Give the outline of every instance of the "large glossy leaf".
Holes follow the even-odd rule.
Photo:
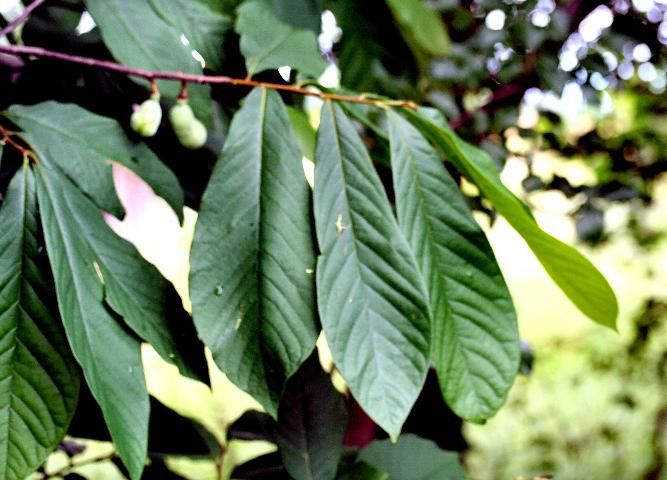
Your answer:
[[[597,323],[615,329],[618,310],[618,304],[614,293],[606,280],[593,264],[572,247],[554,238],[542,230],[535,221],[526,206],[503,185],[494,162],[485,152],[466,143],[459,138],[444,121],[432,120],[427,111],[416,112],[409,110],[404,110],[410,119],[468,179],[475,183],[483,194],[525,240],[553,280],[581,311]]]
[[[75,410],[79,388],[79,373],[63,332],[49,278],[46,258],[40,251],[35,185],[32,173],[25,165],[12,180],[0,213],[0,478],[8,480],[22,480],[38,467],[63,438]]]
[[[459,416],[472,421],[481,421],[494,414],[503,403],[516,375],[520,356],[518,331],[511,297],[486,237],[474,219],[456,184],[449,175],[434,149],[409,122],[390,110],[388,117],[391,146],[391,157],[399,223],[416,255],[419,267],[428,288],[432,317],[431,353],[446,401]]]
[[[202,74],[202,67],[192,55],[192,47],[185,45],[181,40],[181,31],[163,20],[151,6],[149,1],[123,0],[85,0],[85,5],[99,28],[104,42],[116,59],[125,65],[153,70],[180,71],[195,74]],[[192,85],[188,87],[190,101],[195,111],[202,120],[209,121],[211,111],[210,88],[204,85]],[[161,93],[175,98],[180,88],[179,82],[162,81],[158,82]]]
[[[115,161],[134,171],[153,187],[155,192],[169,203],[178,215],[182,217],[183,193],[174,174],[142,143],[135,144],[128,139],[122,129],[114,120],[93,114],[75,104],[65,104],[50,101],[32,106],[13,105],[7,116],[24,130],[22,135],[30,144],[32,148],[44,162],[55,164],[103,209],[117,214],[123,210],[116,196],[112,175],[111,162]]]
[[[428,7],[423,0],[386,0],[386,2],[404,33],[404,37],[411,43],[421,50],[433,56],[443,56],[448,53],[449,45],[449,38],[446,30],[438,12]]]
[[[105,285],[100,272],[100,259],[80,229],[81,224],[94,223],[101,213],[71,182],[53,167],[39,165],[36,169],[38,198],[48,254],[54,276],[59,309],[73,353],[81,365],[87,382],[102,410],[108,428],[124,462],[127,466],[133,480],[140,478],[146,456],[149,412],[149,405],[140,350],[140,340],[127,331],[104,303]]]
[[[275,18],[270,6],[266,2],[259,0],[252,0],[243,3],[238,11],[238,16],[235,29],[241,37],[240,49],[246,60],[246,66],[249,76],[267,69],[274,69],[284,66],[289,66],[308,76],[317,77],[326,69],[326,63],[320,56],[316,37],[313,31],[293,28]]]
[[[232,122],[227,140],[202,200],[192,248],[190,281],[194,320],[201,337],[212,352],[217,364],[235,384],[255,397],[269,413],[275,416],[279,395],[285,379],[291,375],[313,350],[318,331],[314,317],[314,260],[311,227],[310,191],[303,173],[300,151],[280,97],[276,92],[256,88],[247,98]]]
[[[319,313],[336,364],[358,402],[371,418],[395,438],[417,397],[425,378],[428,364],[430,328],[426,294],[416,263],[394,217],[382,185],[365,148],[351,122],[336,104],[325,103],[317,140],[314,201],[317,235],[321,253],[317,269],[317,292]]]
[[[366,462],[389,474],[389,479],[412,480],[465,480],[467,477],[461,465],[456,452],[451,452],[439,449],[434,442],[410,434],[400,436],[397,442],[393,443],[388,440],[376,441],[361,451],[358,457],[361,461]]]
[[[343,453],[342,444],[347,424],[347,414],[342,396],[334,388],[328,375],[322,370],[317,353],[314,353],[288,382],[278,411],[277,441],[285,467],[295,480],[333,480],[336,476],[337,469]]]
[[[223,38],[225,34],[232,26],[231,18],[215,10],[210,3],[197,0],[150,0],[153,7],[162,18],[166,22],[185,35],[191,46],[196,51],[204,58],[207,68],[217,70],[221,68],[223,60]]]

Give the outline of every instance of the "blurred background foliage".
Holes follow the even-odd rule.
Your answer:
[[[468,448],[462,454],[471,479],[507,479],[552,474],[561,479],[667,479],[667,95],[667,0],[615,0],[600,2],[577,0],[414,0],[266,0],[281,21],[320,33],[320,49],[332,66],[321,81],[327,85],[409,99],[440,109],[461,136],[487,150],[503,169],[503,181],[532,207],[544,230],[584,250],[609,279],[619,296],[621,311],[618,334],[588,323],[551,283],[520,238],[491,211],[472,186],[461,180],[462,188],[487,231],[516,302],[526,355],[525,374],[518,378],[505,408],[484,426],[463,425]],[[207,426],[229,453],[223,466],[205,459],[197,465],[169,458],[169,467],[187,478],[214,478],[221,469],[227,476],[236,464],[276,448],[262,442],[226,441],[226,428],[254,403],[231,386],[221,374],[214,372],[212,391],[187,383],[147,350],[145,357],[151,361],[150,390],[159,400]],[[126,122],[132,104],[145,98],[146,90],[118,75],[61,65],[60,75],[45,84],[42,77],[52,66],[42,61],[10,74],[0,61],[0,103],[33,103],[45,99],[76,100],[87,108]],[[93,24],[85,24],[84,4],[77,0],[51,0],[34,15],[21,34],[25,43],[99,57],[109,57]],[[160,132],[149,144],[176,172],[187,193],[188,204],[195,209],[229,121],[245,90],[216,86],[212,135],[207,148],[185,160],[168,132]],[[173,229],[171,235],[154,235],[156,229],[127,227],[125,234],[185,292],[188,244],[195,215],[191,210],[182,230],[157,198],[147,201],[134,221]],[[378,113],[359,108],[353,114],[389,191],[391,183],[382,120]],[[245,75],[236,33],[230,28],[220,33],[221,74]],[[205,3],[233,21],[239,0],[193,0]],[[460,424],[435,425],[435,438],[457,437]],[[262,76],[271,81],[296,81],[295,74],[272,72]],[[0,14],[11,19],[11,2],[2,0]],[[302,106],[302,98],[287,98],[294,107]],[[65,452],[51,460],[67,464]]]

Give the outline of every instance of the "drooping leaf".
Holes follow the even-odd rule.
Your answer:
[[[115,214],[122,212],[122,208],[116,196],[112,175],[111,161],[117,162],[132,170],[152,186],[156,194],[164,198],[182,219],[183,192],[174,174],[142,143],[135,144],[128,139],[119,125],[111,119],[96,115],[74,104],[65,104],[49,101],[32,106],[13,105],[7,116],[24,130],[22,136],[30,143],[31,147],[43,161],[55,164],[102,208]]]
[[[275,18],[270,6],[262,0],[252,0],[243,3],[239,8],[235,29],[241,37],[240,49],[246,60],[246,66],[249,76],[267,69],[276,69],[282,66],[289,66],[308,76],[317,77],[326,69],[326,63],[320,56],[316,37],[313,31],[293,28]]]
[[[333,480],[336,476],[337,469],[343,453],[342,445],[347,423],[347,414],[342,396],[334,388],[328,375],[322,370],[317,353],[313,353],[294,376],[288,380],[279,408],[276,440],[286,469],[295,480]]]
[[[427,111],[416,112],[404,110],[408,117],[466,177],[477,185],[482,193],[525,240],[552,279],[581,311],[597,323],[615,329],[618,310],[618,304],[614,293],[607,281],[591,262],[573,248],[549,235],[540,228],[525,205],[504,186],[493,161],[487,153],[461,140],[444,121],[432,121]]]
[[[72,350],[82,368],[87,382],[104,415],[105,421],[118,450],[133,479],[140,479],[147,451],[149,405],[140,350],[140,340],[126,330],[104,303],[105,286],[100,274],[99,258],[80,230],[80,225],[94,221],[100,214],[98,208],[54,167],[39,164],[36,168],[38,199],[48,254],[55,281],[59,309]]]
[[[207,68],[219,71],[223,62],[223,39],[225,34],[232,26],[231,18],[214,9],[210,2],[204,2],[197,0],[150,0],[153,7],[163,20],[171,25],[185,36],[189,42],[191,47],[204,58]]]
[[[277,92],[255,89],[247,98],[232,122],[227,140],[203,197],[192,247],[190,280],[194,319],[201,338],[210,349],[217,364],[235,384],[255,397],[270,414],[276,414],[279,393],[286,378],[293,374],[314,348],[318,331],[314,317],[314,260],[311,229],[310,191],[303,173],[301,155],[282,102]]]
[[[431,353],[446,401],[459,416],[472,421],[481,421],[493,415],[503,403],[517,373],[519,357],[519,336],[511,297],[486,237],[474,219],[456,184],[449,175],[434,149],[409,122],[390,110],[388,117],[391,142],[391,157],[399,223],[415,253],[428,290],[432,317],[432,332]]]
[[[448,53],[450,41],[446,30],[438,12],[428,7],[423,0],[386,0],[387,5],[389,6],[398,24],[401,28],[408,42],[412,43],[421,50],[433,56],[444,56]]]
[[[336,104],[325,103],[317,140],[314,201],[317,235],[321,253],[317,269],[317,293],[319,313],[335,363],[358,402],[373,420],[395,438],[417,397],[425,378],[428,364],[430,328],[426,294],[416,263],[394,217],[382,185],[365,148],[351,122]]]
[[[192,47],[185,45],[181,40],[181,31],[163,20],[147,1],[125,0],[85,0],[85,5],[100,31],[105,44],[109,49],[116,60],[125,65],[152,70],[179,71],[194,74],[202,74],[202,68],[192,54]],[[205,85],[190,85],[188,89],[190,102],[201,121],[209,122],[211,111],[210,88]],[[178,82],[162,81],[157,84],[164,95],[175,98],[179,91],[180,86]]]
[[[376,441],[361,451],[358,458],[388,473],[390,479],[413,480],[463,480],[467,478],[456,453],[439,449],[435,443],[411,434],[399,436],[397,443],[393,443],[388,440]]]
[[[26,165],[14,176],[0,211],[0,478],[8,480],[23,480],[40,465],[63,438],[76,407],[79,389],[79,374],[60,323],[51,286],[46,259],[40,252],[39,240],[40,236],[34,177]]]

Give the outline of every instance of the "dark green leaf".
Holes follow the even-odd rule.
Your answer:
[[[389,480],[389,475],[385,472],[365,462],[358,462],[351,465],[342,467],[341,471],[337,477],[337,480]]]
[[[262,440],[275,443],[275,436],[276,420],[266,413],[254,410],[250,410],[245,412],[227,428],[227,439],[252,440]]]
[[[235,29],[241,37],[241,51],[246,60],[246,66],[249,76],[267,69],[276,69],[282,66],[289,66],[308,76],[317,77],[326,69],[326,63],[320,56],[317,40],[314,33],[309,30],[296,29],[276,19],[272,12],[271,8],[266,2],[259,0],[252,0],[243,3],[238,11],[238,16]]]
[[[494,163],[487,153],[466,143],[459,138],[444,121],[431,122],[426,111],[418,112],[404,110],[410,119],[441,151],[464,175],[478,186],[483,194],[525,240],[553,280],[581,311],[597,323],[615,329],[618,310],[618,304],[614,293],[606,280],[593,264],[573,248],[545,233],[537,224],[526,206],[504,186]]]
[[[276,440],[286,469],[295,480],[333,480],[343,453],[342,444],[347,424],[347,414],[342,396],[334,388],[328,375],[322,370],[317,353],[313,353],[294,376],[288,380],[279,408]]]
[[[438,12],[428,7],[423,0],[386,0],[387,4],[390,8],[407,41],[423,51],[433,56],[444,56],[448,53],[450,41],[447,32]]]
[[[223,62],[223,38],[225,34],[232,26],[231,18],[215,10],[205,2],[197,0],[150,0],[153,7],[165,22],[169,23],[178,31],[184,34],[190,43],[190,46],[204,58],[207,68],[219,71]]]
[[[311,228],[310,190],[305,180],[301,162],[302,157],[282,102],[276,92],[257,88],[247,98],[232,122],[227,140],[203,197],[192,248],[190,281],[194,320],[200,335],[213,354],[215,361],[233,382],[256,398],[269,413],[276,415],[279,394],[286,378],[292,375],[313,350],[318,331],[314,317],[314,261]]]
[[[391,157],[399,223],[415,253],[429,293],[432,317],[432,356],[446,401],[459,416],[472,421],[482,421],[494,414],[503,403],[517,373],[519,357],[519,338],[512,300],[487,239],[472,215],[458,188],[431,146],[411,124],[396,113],[390,111],[388,116],[391,142]]]
[[[114,57],[120,62],[128,66],[154,70],[181,71],[187,73],[202,74],[202,67],[192,55],[192,47],[184,45],[181,39],[181,31],[164,21],[153,9],[149,2],[132,0],[85,0],[85,5],[101,32],[102,38]],[[192,85],[188,88],[190,102],[198,116],[208,124],[211,110],[210,87],[203,85]],[[175,99],[179,91],[180,83],[171,81],[159,82],[160,92]]]
[[[75,104],[64,104],[50,101],[32,106],[12,106],[7,116],[24,130],[23,136],[42,160],[48,164],[55,164],[102,208],[115,214],[123,211],[116,196],[112,175],[111,162],[115,161],[134,171],[152,186],[156,194],[164,198],[182,219],[183,193],[174,174],[142,143],[135,144],[128,139],[119,125],[111,119],[93,114]]]
[[[76,407],[79,389],[79,373],[68,346],[57,311],[45,256],[40,254],[38,221],[34,177],[25,165],[12,180],[0,213],[0,478],[8,480],[22,480],[38,467],[63,438]]]
[[[100,274],[100,259],[80,229],[81,224],[92,224],[101,219],[99,209],[54,167],[39,165],[36,169],[38,199],[49,258],[54,275],[59,308],[73,353],[81,365],[88,384],[103,412],[106,423],[121,456],[130,471],[133,480],[140,478],[147,452],[149,405],[140,350],[140,341],[127,331],[104,304],[105,286]],[[113,235],[109,230],[107,236]]]
[[[430,327],[426,292],[413,256],[395,220],[382,185],[365,148],[351,122],[337,105],[328,102],[324,107],[317,140],[314,203],[317,233],[321,254],[318,261],[317,278],[318,308],[335,363],[361,406],[375,422],[396,438],[423,384],[428,366]]]
[[[411,480],[463,480],[467,477],[460,463],[457,453],[439,449],[436,444],[431,441],[423,439],[415,435],[409,434],[400,436],[397,442],[392,444],[390,440],[376,441],[361,451],[358,458],[388,473],[390,479]]]
[[[210,457],[220,455],[220,446],[215,436],[206,429],[203,425],[192,419],[184,417],[166,406],[153,397],[150,397],[151,414],[150,416],[148,449],[151,457],[169,455]]]

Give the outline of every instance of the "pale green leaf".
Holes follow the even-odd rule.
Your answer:
[[[466,143],[459,138],[444,121],[433,121],[429,119],[427,111],[416,112],[405,110],[409,118],[467,178],[476,184],[482,193],[525,240],[552,279],[579,309],[597,323],[615,329],[618,307],[615,294],[604,277],[591,262],[573,248],[549,235],[538,226],[527,207],[503,184],[493,161],[487,153]]]
[[[328,374],[323,371],[318,356],[315,352],[302,366],[296,374],[288,380],[278,413],[278,423],[276,431],[276,439],[286,471],[296,480],[333,480],[336,476],[337,469],[343,453],[343,439],[347,425],[347,413],[342,396],[334,387]]]
[[[282,66],[289,66],[306,75],[317,78],[326,69],[326,62],[321,58],[316,37],[312,30],[296,29],[276,19],[270,7],[266,2],[259,0],[252,0],[243,3],[238,10],[238,16],[235,28],[241,38],[240,49],[246,60],[246,66],[249,77],[266,69],[276,69]]]
[[[390,110],[388,115],[391,144],[391,157],[399,223],[416,255],[418,264],[428,289],[432,315],[432,342],[431,353],[445,399],[456,414],[470,421],[482,421],[493,415],[504,402],[516,375],[520,356],[517,323],[511,297],[486,237],[474,219],[456,184],[450,176],[433,148],[409,122]]]
[[[176,177],[145,144],[130,141],[120,126],[114,120],[91,113],[74,104],[64,104],[51,101],[31,106],[14,105],[6,115],[23,129],[22,137],[31,144],[31,149],[46,163],[56,165],[83,191],[94,200],[99,207],[116,214],[122,211],[113,183],[111,162],[117,162],[132,170],[152,186],[156,194],[164,198],[181,218],[183,203],[183,192]]]
[[[141,342],[127,330],[104,303],[105,285],[100,273],[100,259],[80,230],[80,225],[93,222],[101,218],[99,210],[65,177],[56,168],[39,165],[36,169],[38,199],[48,254],[54,276],[59,309],[72,350],[81,366],[90,389],[101,408],[113,440],[133,480],[140,478],[147,452],[149,404],[140,351]],[[113,235],[110,230],[105,235]]]
[[[435,10],[428,7],[423,0],[385,0],[401,29],[405,38],[421,50],[433,56],[444,56],[448,53],[450,42],[448,35],[439,13]]]
[[[227,140],[203,197],[192,247],[190,281],[194,320],[200,335],[213,354],[215,361],[234,383],[255,397],[269,413],[275,416],[280,392],[286,378],[292,375],[313,350],[318,331],[314,317],[314,260],[311,229],[310,191],[302,169],[301,154],[279,94],[257,88],[247,98],[232,122]]]
[[[147,1],[127,0],[85,0],[86,7],[101,32],[102,38],[116,60],[128,66],[152,70],[179,71],[192,74],[202,74],[202,67],[192,55],[192,46],[185,45],[181,38],[181,31],[164,21],[155,11]],[[190,85],[188,89],[190,102],[198,117],[207,124],[210,120],[211,110],[210,87],[205,85]],[[161,93],[174,99],[178,94],[181,83],[172,81],[158,81]]]
[[[321,253],[317,270],[317,294],[320,317],[336,365],[356,399],[369,416],[393,437],[397,436],[423,384],[428,366],[430,328],[428,308],[425,289],[410,249],[395,220],[383,187],[366,150],[351,122],[336,104],[325,103],[317,140],[314,201],[317,235]]]
[[[388,473],[390,479],[411,480],[463,480],[467,478],[456,452],[442,450],[433,442],[411,434],[400,435],[397,442],[393,443],[388,440],[376,441],[361,451],[358,458]]]
[[[25,166],[14,176],[0,210],[0,478],[8,480],[23,480],[40,465],[63,438],[76,407],[79,389],[79,373],[67,343],[57,311],[46,257],[40,251],[40,235],[34,179],[29,167]]]
[[[219,70],[223,63],[223,39],[225,34],[232,26],[232,21],[230,17],[217,11],[205,2],[197,0],[150,0],[153,7],[163,19],[186,37],[192,49],[196,51],[204,58],[207,68]]]

